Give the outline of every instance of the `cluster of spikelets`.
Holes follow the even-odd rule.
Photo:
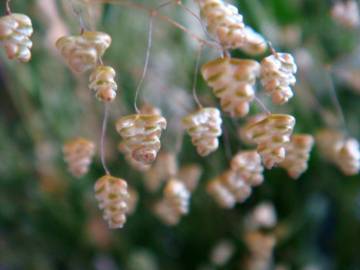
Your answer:
[[[23,14],[12,13],[12,14],[7,15],[0,18],[0,44],[4,47],[6,52],[9,59],[15,59],[21,62],[28,62],[31,58],[31,54],[32,42],[30,39],[33,33],[33,29],[31,19],[27,16]]]
[[[355,28],[360,26],[360,15],[358,3],[354,0],[349,0],[347,1],[337,1],[333,6],[331,12],[331,14],[334,20],[345,27],[350,28]]]
[[[355,175],[359,173],[360,167],[360,153],[359,144],[357,140],[353,138],[348,138],[343,134],[335,130],[320,130],[316,135],[316,142],[318,146],[320,152],[324,158],[333,163],[346,175]]]
[[[221,125],[222,121],[219,110],[215,108],[202,108],[197,111],[183,118],[183,124],[192,139],[192,143],[196,146],[197,151],[200,156],[206,156],[213,152],[217,150],[219,143],[218,138],[222,133]]]
[[[95,144],[91,141],[87,139],[83,138],[76,138],[68,141],[64,143],[63,149],[64,159],[68,165],[68,169],[71,174],[76,177],[80,177],[86,174],[89,170],[89,166],[91,165],[93,157],[95,153]]]
[[[220,43],[223,48],[228,49],[241,49],[247,53],[252,54],[261,54],[266,50],[267,46],[266,42],[263,37],[244,24],[242,15],[238,11],[236,7],[221,0],[198,0],[201,16],[207,27],[208,32],[213,35],[216,40]]]
[[[116,96],[117,86],[115,79],[116,73],[113,68],[102,64],[102,57],[111,44],[111,37],[107,34],[102,32],[88,31],[84,31],[80,35],[66,36],[59,38],[56,43],[56,46],[62,56],[73,71],[79,73],[83,73],[88,71],[92,71],[89,81],[89,88],[95,92],[95,96],[102,102],[109,102],[114,100]]]
[[[209,182],[207,186],[207,191],[222,208],[233,208],[236,203],[245,201],[252,193],[252,187],[260,185],[263,181],[263,168],[259,154],[255,151],[242,151],[235,155],[231,161],[231,168]]]

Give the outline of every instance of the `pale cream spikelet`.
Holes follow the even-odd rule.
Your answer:
[[[316,135],[316,142],[318,146],[320,153],[329,161],[333,163],[346,175],[355,175],[359,173],[360,165],[360,153],[359,144],[357,140],[353,138],[346,138],[345,135],[338,131],[334,130],[321,130]]]
[[[212,89],[214,93],[220,100],[222,110],[228,113],[232,117],[245,117],[249,112],[250,108],[250,104],[253,100],[255,96],[255,89],[256,77],[259,75],[260,67],[259,63],[253,60],[245,59],[238,59],[226,57],[222,58],[219,58],[208,63],[202,66],[201,71],[203,78]]]
[[[252,190],[250,186],[235,172],[231,170],[227,170],[221,175],[219,179],[224,186],[234,195],[236,202],[242,203],[243,202],[251,196]]]
[[[295,134],[291,137],[291,141],[286,145],[286,156],[284,161],[279,164],[282,168],[286,169],[290,177],[295,179],[299,178],[301,174],[307,170],[308,166],[308,162],[312,148],[314,144],[314,139],[312,135],[304,134]]]
[[[196,146],[198,154],[201,156],[206,156],[213,152],[217,150],[219,143],[218,138],[222,133],[221,125],[222,121],[219,110],[215,108],[209,108],[202,108],[195,112],[183,118],[182,122],[188,133],[192,139],[192,143]]]
[[[334,20],[338,23],[345,27],[350,28],[355,28],[359,26],[360,24],[360,15],[358,3],[354,0],[350,0],[346,1],[336,1],[331,10],[331,15]]]
[[[83,138],[76,138],[66,142],[63,146],[63,151],[64,159],[68,165],[68,169],[71,174],[76,177],[80,177],[86,174],[89,170],[89,168],[95,153],[95,144],[91,141],[87,139]]]
[[[242,142],[248,145],[250,145],[252,146],[257,144],[251,139],[249,132],[248,134],[248,127],[254,124],[255,123],[260,121],[266,118],[268,114],[264,113],[257,113],[259,114],[252,115],[248,117],[247,117],[246,121],[243,125],[239,127],[238,131],[238,135]]]
[[[246,127],[247,129],[245,132],[250,140],[254,141],[257,145],[257,151],[261,156],[264,164],[266,168],[271,169],[275,165],[282,162],[285,158],[286,151],[285,146],[289,141],[295,125],[295,119],[293,116],[284,114],[270,114],[264,119]]]
[[[241,50],[250,55],[257,55],[261,54],[265,52],[268,46],[266,41],[263,36],[256,32],[251,28],[247,26],[246,26],[244,30],[245,39],[244,42],[243,47],[242,45]]]
[[[225,208],[232,208],[234,207],[236,203],[236,199],[233,193],[221,182],[219,178],[216,178],[212,180],[207,184],[207,191],[209,195],[213,198],[220,207]]]
[[[85,31],[81,35],[67,36],[62,37],[57,40],[56,45],[57,48],[65,60],[73,71],[80,73],[82,73],[92,69],[96,66],[99,60],[103,55],[111,43],[111,37],[107,34],[102,32]]]
[[[267,57],[262,60],[261,65],[261,82],[267,94],[272,97],[272,102],[279,105],[283,104],[287,102],[293,97],[293,93],[291,87],[296,84],[296,79],[295,74],[297,70],[297,66],[294,59],[292,55],[287,53],[275,53]]]
[[[27,15],[14,13],[8,15],[0,17],[0,44],[4,47],[6,52],[9,59],[15,59],[21,62],[28,62],[31,58],[31,49],[33,44],[30,38],[33,33],[33,29],[31,19]]]
[[[177,179],[178,177],[185,185],[187,189],[191,192],[192,192],[197,188],[200,178],[202,174],[202,167],[197,164],[187,164],[189,165],[182,166],[179,171],[177,175]]]
[[[263,172],[263,168],[261,160],[261,156],[255,151],[241,151],[233,157],[231,161],[231,170],[237,173],[248,185],[253,186],[257,186],[262,184],[264,180]]]
[[[118,87],[115,81],[116,72],[113,68],[109,66],[99,65],[93,71],[90,75],[89,82],[89,88],[95,92],[96,98],[103,102],[110,102],[114,100],[116,96],[116,92]]]
[[[169,204],[173,210],[174,211],[182,215],[186,215],[189,211],[190,193],[187,189],[185,185],[180,180],[173,178],[171,178],[167,183],[164,189],[164,198]]]
[[[128,211],[129,196],[128,187],[126,181],[122,179],[114,177],[110,175],[106,175],[97,180],[94,187],[95,191],[95,196],[99,204],[99,208],[103,210],[103,218],[108,222],[109,228],[114,229],[118,228],[122,228],[126,221],[126,215]]]
[[[167,180],[171,177],[176,175],[178,170],[177,162],[176,157],[174,153],[166,152],[160,152],[155,162],[149,170],[145,174],[145,187],[151,192],[155,192],[160,188],[161,184]]]
[[[154,214],[165,224],[171,226],[178,224],[180,220],[182,215],[176,211],[174,211],[174,210],[167,200],[163,199],[162,199],[155,204],[153,210]]]
[[[160,138],[162,132],[166,127],[166,121],[163,117],[158,115],[142,114],[136,114],[123,117],[117,120],[116,127],[117,132],[119,133],[123,140],[124,147],[126,147],[132,158],[141,163],[146,165],[152,163],[156,158],[157,154],[161,147]]]

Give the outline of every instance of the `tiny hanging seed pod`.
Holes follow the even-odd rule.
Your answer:
[[[116,72],[113,68],[109,66],[100,65],[95,68],[95,70],[91,73],[90,77],[89,88],[94,91],[96,96],[100,101],[105,102],[110,102],[114,100],[116,96],[116,92],[118,87],[115,81]]]
[[[180,220],[181,216],[178,212],[174,210],[167,200],[162,199],[158,202],[155,205],[153,210],[157,217],[165,224],[171,226],[178,224]]]
[[[235,172],[244,179],[247,184],[251,186],[257,186],[262,184],[264,180],[263,173],[263,168],[260,155],[255,151],[240,151],[231,161],[231,170]]]
[[[310,155],[311,150],[314,144],[314,140],[313,136],[305,134],[296,134],[291,137],[291,141],[286,145],[286,156],[284,161],[279,164],[282,168],[286,169],[290,177],[294,179],[299,178],[302,173],[306,171],[308,166],[308,162]]]
[[[245,224],[247,229],[249,230],[266,229],[273,229],[277,224],[277,215],[273,204],[269,202],[263,202],[255,207],[255,208],[245,219],[246,224]]]
[[[145,164],[136,160],[132,157],[131,149],[128,146],[124,141],[123,141],[118,144],[118,150],[122,153],[124,154],[126,160],[131,167],[141,172],[143,172],[149,170],[151,166],[149,165],[151,164]]]
[[[143,114],[150,114],[161,115],[162,113],[160,109],[148,103],[144,103],[144,105],[143,103],[140,109],[140,113]]]
[[[263,36],[256,32],[251,28],[246,26],[244,30],[245,39],[244,41],[244,45],[240,48],[246,53],[252,55],[257,55],[261,54],[265,52],[267,48],[267,43],[265,40]]]
[[[111,44],[111,38],[107,33],[86,31],[80,35],[74,36],[67,36],[59,38],[56,43],[56,46],[59,51],[72,70],[79,73],[82,73],[94,68],[98,62],[99,58],[102,57],[106,50]]]
[[[117,132],[120,134],[123,140],[124,147],[126,147],[132,158],[137,161],[145,165],[151,164],[156,158],[158,152],[161,146],[160,142],[160,138],[162,130],[166,128],[166,121],[163,117],[158,115],[142,114],[135,114],[120,118],[117,122],[116,125]]]
[[[179,172],[178,172],[177,176],[185,185],[187,189],[191,192],[193,192],[196,188],[197,187],[202,173],[202,169],[199,165],[195,164],[189,164],[191,165],[186,165],[180,168]]]
[[[99,208],[103,210],[103,218],[108,222],[110,229],[122,228],[126,221],[126,214],[128,210],[129,195],[127,183],[123,180],[109,175],[106,175],[97,180],[95,184],[95,196],[99,203]]]
[[[220,180],[225,187],[234,195],[236,202],[242,203],[243,202],[248,198],[250,197],[252,190],[250,186],[240,177],[234,172],[230,170],[228,170],[220,176]]]
[[[355,175],[359,173],[360,165],[360,152],[358,140],[350,138],[345,140],[340,144],[336,146],[337,157],[336,162],[345,175]]]
[[[285,147],[286,143],[290,141],[290,137],[292,133],[295,123],[295,118],[290,115],[278,114],[271,114],[262,120],[248,126],[245,132],[249,136],[250,140],[254,141],[257,145],[257,149],[258,153],[262,156],[263,162],[266,168],[271,169],[275,165],[281,162],[285,159],[286,150]]]
[[[207,83],[213,90],[214,94],[220,99],[222,110],[230,114],[231,117],[243,117],[247,115],[250,108],[250,104],[253,100],[255,95],[255,89],[254,89],[256,78],[259,74],[260,66],[258,62],[251,60],[236,59],[227,57],[214,60],[204,65],[201,70],[203,77]]]
[[[291,87],[296,84],[296,79],[294,75],[297,71],[297,67],[294,59],[291,54],[283,53],[276,53],[273,55],[271,55],[263,59],[261,63],[261,82],[267,94],[271,95],[273,103],[279,105],[283,104],[287,102],[293,97],[293,93]]]
[[[236,199],[233,193],[221,182],[219,177],[210,181],[207,185],[207,192],[208,192],[210,196],[212,196],[219,206],[223,207],[224,208],[229,208],[229,209],[234,207],[236,203]]]
[[[254,124],[255,123],[260,121],[266,118],[268,114],[264,113],[261,113],[247,117],[246,122],[245,124],[238,129],[238,135],[242,141],[243,142],[248,145],[256,145],[256,143],[252,140],[250,134],[246,131],[248,131],[248,127]]]
[[[63,149],[64,159],[68,165],[68,170],[69,168],[70,173],[76,177],[80,177],[84,175],[89,171],[89,167],[92,161],[92,159],[95,153],[95,145],[93,142],[83,138],[77,138],[68,141],[64,144]]]
[[[190,192],[186,189],[185,185],[179,180],[172,178],[167,183],[164,190],[164,197],[174,211],[182,215],[188,214],[189,210]]]
[[[208,31],[215,37],[224,48],[229,49],[233,48],[233,49],[242,47],[245,39],[243,17],[238,13],[238,9],[234,6],[226,3],[221,0],[205,0],[203,1],[199,1],[200,4],[201,16],[206,23]]]
[[[129,195],[128,205],[127,212],[129,214],[133,214],[135,212],[137,205],[139,196],[137,191],[133,188],[129,187],[128,191]]]
[[[355,28],[359,26],[360,24],[360,15],[358,3],[354,0],[349,0],[347,1],[337,1],[332,8],[331,13],[332,18],[338,23],[343,26],[352,29],[350,28]]]
[[[218,138],[222,133],[221,125],[222,121],[219,110],[215,108],[203,108],[183,118],[183,124],[187,130],[188,134],[192,137],[192,143],[196,146],[198,154],[202,156],[206,156],[213,152],[217,150],[219,143]]]
[[[31,20],[27,15],[21,14],[12,13],[12,14],[7,15],[0,18],[0,44],[5,48],[7,55],[9,59],[16,59],[22,62],[28,62],[31,58],[31,49],[33,44],[30,38],[33,33],[33,29]]]

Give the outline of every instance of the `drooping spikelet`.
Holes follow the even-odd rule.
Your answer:
[[[173,178],[167,182],[167,183],[164,190],[164,197],[165,199],[169,204],[173,210],[173,211],[178,213],[182,215],[188,214],[189,208],[190,192],[187,190],[185,185],[180,180]]]
[[[150,192],[154,192],[158,190],[163,182],[176,175],[178,170],[177,162],[176,157],[174,153],[166,152],[160,152],[157,159],[153,165],[145,174],[145,186]]]
[[[234,49],[238,48],[243,50],[248,53],[255,54],[263,53],[266,49],[267,45],[258,33],[255,38],[255,33],[252,29],[249,32],[249,27],[245,26],[242,15],[238,11],[236,7],[221,0],[199,0],[201,15],[206,24],[208,32],[214,36],[224,49]]]
[[[311,150],[314,144],[314,140],[313,136],[305,134],[296,134],[291,137],[291,141],[286,145],[286,156],[284,161],[279,164],[282,168],[286,169],[290,177],[295,179],[299,178],[302,173],[306,171],[308,166],[308,162],[310,155]]]
[[[114,100],[116,96],[116,92],[118,87],[115,81],[116,72],[111,66],[98,65],[91,74],[90,76],[89,83],[89,88],[95,92],[95,95],[100,101],[105,102],[109,102]]]
[[[187,189],[191,192],[193,192],[196,188],[197,187],[202,173],[202,169],[199,165],[195,164],[190,164],[182,167],[180,169],[177,175],[177,179],[178,177],[185,185]]]
[[[71,69],[72,69],[76,72],[82,73],[94,68],[98,62],[99,59],[104,53],[111,43],[111,38],[107,33],[99,32],[86,31],[80,35],[72,36],[65,36],[58,39],[56,43],[56,47],[69,65]]]
[[[358,3],[354,0],[343,1],[337,1],[332,8],[331,11],[332,18],[338,23],[348,28],[354,28],[359,26],[360,24],[360,15]]]
[[[125,159],[131,167],[141,172],[143,172],[149,170],[151,166],[151,164],[145,164],[136,160],[132,157],[132,153],[130,147],[129,149],[128,145],[123,141],[118,144],[118,150],[125,155]]]
[[[257,151],[261,156],[264,164],[266,168],[271,169],[275,165],[281,162],[285,159],[286,150],[285,147],[286,143],[290,141],[290,137],[292,133],[295,123],[295,118],[290,115],[280,114],[270,114],[264,119],[250,125],[246,127],[245,133],[247,138],[257,144]]]
[[[297,71],[297,67],[294,59],[291,54],[283,53],[276,53],[263,59],[261,63],[261,82],[267,94],[271,95],[273,103],[278,105],[283,104],[293,97],[293,93],[291,87],[296,84],[296,79],[294,75]]]
[[[248,145],[252,145],[251,146],[256,144],[250,137],[249,139],[249,135],[247,132],[249,126],[253,125],[253,124],[262,120],[267,117],[267,114],[265,113],[257,113],[259,114],[252,115],[247,117],[245,124],[242,125],[238,130],[238,135],[242,142]]]
[[[192,143],[196,146],[198,154],[202,156],[206,156],[213,152],[217,150],[219,142],[218,143],[218,138],[222,133],[221,125],[222,121],[219,110],[215,108],[203,108],[183,118],[183,124],[187,130],[188,134],[192,137]]]
[[[316,142],[322,155],[329,161],[333,163],[338,166],[341,171],[346,175],[355,175],[359,173],[360,167],[360,153],[359,144],[357,140],[353,138],[347,138],[341,133],[337,131],[333,130],[323,130],[318,132],[316,136]]]
[[[93,157],[95,153],[95,144],[91,141],[87,139],[83,138],[78,138],[67,141],[64,145],[63,148],[64,159],[68,166],[70,173],[76,177],[80,177],[84,175],[88,172]]]
[[[150,164],[155,160],[158,152],[161,146],[160,142],[160,138],[162,130],[166,128],[166,119],[158,115],[142,114],[135,114],[122,117],[117,121],[116,126],[117,131],[121,136],[123,140],[123,144],[126,151],[135,160],[145,165]]]
[[[260,66],[258,62],[252,60],[236,59],[227,57],[223,57],[212,61],[204,65],[201,70],[203,77],[207,83],[213,90],[214,94],[220,99],[222,110],[228,113],[233,117],[243,117],[248,114],[250,107],[250,103],[254,100],[255,92],[254,86],[260,69]]]
[[[7,55],[9,59],[16,59],[22,62],[28,62],[31,58],[31,49],[33,44],[30,38],[33,33],[33,29],[31,19],[27,16],[23,14],[12,13],[12,14],[7,15],[0,18],[0,44],[5,48]]]
[[[164,223],[170,226],[172,226],[178,224],[181,218],[181,215],[173,209],[167,200],[163,199],[162,199],[155,204],[153,210],[156,216]]]
[[[231,161],[231,169],[243,178],[246,183],[251,186],[257,186],[263,183],[264,178],[263,175],[263,168],[260,155],[255,151],[242,151],[235,155]]]
[[[103,218],[107,221],[109,226],[111,229],[122,228],[126,221],[126,214],[128,211],[129,194],[127,184],[125,180],[108,175],[106,175],[97,180],[95,184],[95,196],[99,203],[99,208],[103,210]]]
[[[212,180],[208,183],[207,188],[208,193],[212,196],[221,207],[228,208],[232,208],[238,202],[242,202],[246,200],[251,194],[251,187],[240,177],[234,172],[230,170],[228,170],[216,178]]]

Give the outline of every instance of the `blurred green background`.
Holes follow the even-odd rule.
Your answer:
[[[157,269],[242,269],[247,250],[243,240],[243,217],[261,201],[271,201],[276,207],[281,235],[274,251],[273,263],[286,265],[290,269],[360,269],[360,176],[346,177],[336,168],[320,157],[316,147],[312,153],[308,171],[297,181],[292,181],[281,168],[265,172],[265,183],[254,190],[253,195],[244,203],[231,210],[221,210],[205,192],[205,183],[228,167],[229,152],[233,153],[245,147],[237,138],[237,127],[244,122],[224,117],[225,127],[228,137],[215,154],[203,159],[199,158],[187,135],[178,157],[179,164],[194,162],[202,164],[204,171],[200,186],[192,196],[190,213],[175,228],[164,225],[151,213],[151,205],[161,195],[148,193],[144,188],[141,174],[130,168],[116,148],[119,137],[114,130],[114,121],[121,115],[133,113],[134,91],[143,67],[147,36],[148,17],[146,13],[120,5],[88,5],[90,1],[12,0],[11,5],[13,12],[24,13],[32,18],[35,32],[33,36],[34,45],[32,61],[26,65],[9,61],[1,49],[0,79],[0,270],[35,269],[94,269],[101,270],[124,269],[148,270]],[[343,74],[349,72],[360,72],[359,28],[347,29],[333,20],[329,13],[335,1],[317,0],[237,0],[236,4],[246,23],[264,35],[280,51],[288,51],[295,55],[300,68],[295,98],[280,108],[267,104],[272,111],[292,114],[297,118],[296,132],[315,133],[318,129],[331,126],[344,129],[330,96],[329,88],[334,84],[345,115],[347,132],[356,138],[360,138],[360,90],[345,80]],[[93,193],[93,184],[103,173],[98,154],[89,174],[79,180],[70,176],[62,159],[61,147],[65,139],[80,135],[99,142],[103,108],[87,87],[87,77],[73,75],[54,49],[54,40],[67,33],[76,34],[80,31],[78,18],[71,7],[81,14],[87,26],[109,33],[114,41],[103,60],[117,70],[120,90],[117,99],[112,105],[106,146],[107,158],[112,174],[126,179],[140,194],[139,205],[122,230],[110,231],[102,220]],[[179,30],[160,20],[155,20],[153,46],[148,74],[140,99],[160,107],[170,124],[162,139],[164,150],[175,151],[174,142],[178,137],[180,117],[195,108],[191,92],[198,43]],[[225,266],[217,267],[210,260],[211,249],[222,239],[227,239],[235,245],[235,253]],[[203,35],[199,22],[175,5],[169,5],[161,11],[199,35]],[[199,76],[199,95],[204,104],[217,106],[217,100]],[[206,48],[200,63],[214,59],[218,53]],[[198,6],[191,0],[183,3],[197,13]],[[160,1],[144,1],[145,5],[156,6]],[[253,112],[261,111],[254,103]],[[239,51],[232,55],[244,57]]]

